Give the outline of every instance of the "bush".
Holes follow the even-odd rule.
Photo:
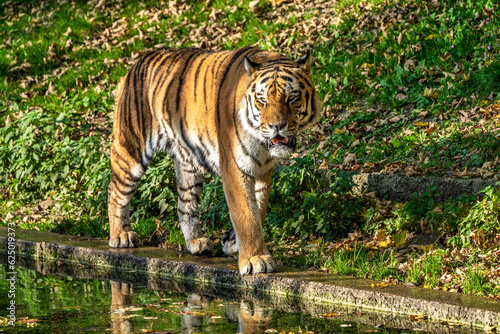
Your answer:
[[[279,170],[275,170],[273,177],[273,184],[269,201],[269,209],[267,217],[267,228],[272,235],[278,239],[294,236],[302,238],[308,238],[314,236],[330,240],[337,236],[342,236],[349,230],[353,229],[360,221],[361,203],[347,194],[353,188],[349,173],[338,171],[325,175],[322,171],[314,167],[315,161],[313,156],[308,157],[294,159],[295,163],[284,166]]]

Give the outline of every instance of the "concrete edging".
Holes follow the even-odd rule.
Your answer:
[[[375,281],[337,276],[315,271],[299,271],[287,268],[280,268],[279,273],[242,276],[235,270],[226,268],[237,263],[231,259],[213,259],[185,256],[179,253],[145,247],[134,249],[117,250],[109,249],[104,241],[91,241],[87,239],[53,234],[44,232],[26,231],[24,237],[22,230],[16,230],[16,256],[44,259],[56,259],[63,262],[84,264],[103,271],[119,270],[145,273],[154,278],[185,280],[204,286],[208,285],[243,291],[250,291],[254,294],[273,295],[280,299],[290,299],[319,304],[329,303],[372,310],[389,312],[402,315],[426,314],[429,320],[457,322],[480,328],[487,325],[500,326],[500,302],[485,298],[400,285],[379,289],[370,285]],[[0,253],[7,253],[7,238],[1,235],[6,235],[6,228],[0,228]],[[40,241],[54,239],[60,238],[60,243]],[[155,257],[143,256],[148,252],[156,253]],[[42,240],[28,241],[23,239],[36,239],[37,234]],[[89,247],[82,247],[81,244],[89,244]]]
[[[433,177],[425,176],[409,176],[398,174],[364,173],[352,175],[355,193],[375,192],[379,198],[384,198],[396,202],[405,202],[411,200],[414,193],[421,195],[431,189],[436,189],[432,195],[436,202],[443,202],[452,197],[457,198],[466,194],[476,194],[487,186],[495,184],[497,181],[491,179],[469,178]]]

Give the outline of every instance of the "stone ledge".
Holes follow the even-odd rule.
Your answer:
[[[405,202],[412,199],[412,194],[416,193],[420,195],[426,192],[431,188],[435,188],[434,199],[438,202],[443,202],[452,197],[458,197],[465,194],[475,194],[490,185],[495,184],[496,180],[485,180],[476,178],[472,179],[441,177],[428,177],[422,176],[414,177],[396,174],[361,173],[353,176],[354,190],[356,193],[369,192],[376,192],[378,197],[387,199],[396,202]]]
[[[193,257],[186,254],[148,247],[121,250],[109,249],[105,241],[44,232],[29,231],[17,229],[16,234],[16,257],[28,257],[46,260],[57,260],[67,263],[82,264],[105,275],[114,272],[147,274],[151,279],[183,281],[195,286],[211,286],[221,289],[248,292],[255,296],[260,295],[274,296],[277,300],[293,300],[308,305],[335,304],[402,315],[426,314],[429,320],[459,322],[469,326],[482,327],[488,324],[500,326],[500,301],[473,296],[400,285],[387,287],[383,289],[372,288],[371,284],[376,282],[371,280],[332,275],[322,272],[280,268],[277,273],[242,276],[234,269],[237,263],[234,259]],[[7,252],[7,229],[0,226],[0,252]],[[457,333],[475,333],[474,328],[461,327]],[[453,333],[447,326],[446,333]]]

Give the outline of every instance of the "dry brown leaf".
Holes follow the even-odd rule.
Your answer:
[[[431,123],[427,129],[423,131],[426,133],[429,135],[430,135],[436,131],[436,123]]]
[[[317,148],[317,152],[318,151],[322,150],[324,146],[326,143],[326,141],[324,140],[320,142]]]
[[[352,242],[355,242],[359,240],[362,236],[362,234],[360,230],[355,230],[357,231],[348,234],[348,236]]]
[[[458,260],[460,261],[464,261],[465,257],[458,248],[454,248],[452,252],[451,251],[451,256],[452,256]]]
[[[51,80],[48,87],[48,88],[45,94],[45,96],[47,96],[51,94],[56,94],[57,92]]]
[[[73,32],[69,26],[68,29],[63,35],[67,37],[73,34]]]
[[[477,246],[484,244],[485,240],[485,236],[479,231],[477,232],[472,232],[469,236],[469,238],[471,238]]]
[[[376,232],[374,237],[373,240],[373,241],[380,242],[385,240],[386,234],[386,230],[382,229]]]
[[[394,123],[398,122],[404,119],[406,117],[403,115],[400,115],[393,117],[390,119],[389,118],[389,122]]]
[[[423,218],[422,218],[420,222],[420,226],[422,231],[422,234],[430,234],[431,232],[431,227],[429,221],[428,221]]]
[[[345,169],[351,168],[356,162],[356,154],[347,152],[345,155],[345,157],[342,166]]]
[[[407,100],[407,96],[404,94],[400,93],[396,95],[395,99],[401,101],[405,100],[406,98]]]
[[[423,321],[427,319],[427,318],[426,314],[422,315],[410,315],[410,321]]]
[[[321,164],[318,168],[320,170],[325,170],[329,169],[328,164],[326,160],[327,159],[324,159]]]

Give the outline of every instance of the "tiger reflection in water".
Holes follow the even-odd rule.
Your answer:
[[[236,303],[235,302],[225,303],[224,309],[225,315],[229,321],[235,323],[237,328],[237,333],[261,333],[267,329],[273,310],[268,308],[263,308],[257,302],[241,301]],[[111,309],[110,309],[113,334],[127,334],[132,332],[136,332],[133,325],[133,318],[129,318],[126,310],[132,305],[133,289],[133,285],[114,281],[111,281],[112,296]],[[202,332],[204,327],[209,327],[213,325],[207,320],[207,316],[186,313],[181,315],[182,317],[181,333],[191,334]],[[183,311],[191,312],[196,311],[203,312],[203,310],[209,307],[210,303],[214,301],[210,298],[194,293],[190,293],[187,298],[187,304]]]

